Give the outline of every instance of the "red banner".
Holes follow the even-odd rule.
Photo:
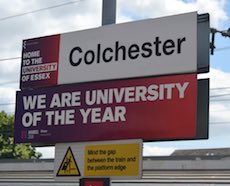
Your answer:
[[[66,85],[35,90],[17,91],[17,103],[15,123],[15,142],[51,143],[110,140],[129,139],[142,139],[146,141],[155,140],[178,139],[191,139],[195,138],[196,132],[197,92],[197,79],[196,74],[181,75],[123,80]]]

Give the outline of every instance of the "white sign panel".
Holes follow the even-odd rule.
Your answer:
[[[28,88],[36,86],[50,86],[64,84],[93,81],[129,78],[151,76],[188,73],[197,71],[197,13],[193,12],[184,14],[166,17],[105,26],[93,29],[86,30],[44,37],[25,40],[23,42],[21,77],[21,88]]]
[[[59,76],[58,79],[59,84],[100,80],[146,76],[194,72],[197,70],[197,14],[195,12],[186,14],[147,20],[115,25],[106,26],[95,29],[65,34],[61,35]]]

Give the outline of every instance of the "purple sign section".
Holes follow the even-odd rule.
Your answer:
[[[196,117],[197,79],[196,74],[189,74],[185,75],[169,76],[124,80],[100,82],[66,85],[49,88],[42,88],[35,90],[25,90],[17,92],[15,123],[15,143],[25,143],[29,142],[36,143],[45,143],[49,144],[63,142],[101,141],[106,140],[133,139],[142,139],[146,141],[154,140],[173,139],[194,139],[196,134]]]
[[[23,42],[21,70],[20,88],[23,89],[27,88],[34,87],[48,86],[57,85],[58,72],[59,56],[60,35],[54,35],[52,36],[44,37],[32,39],[24,40]]]

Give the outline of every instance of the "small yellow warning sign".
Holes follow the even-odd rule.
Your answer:
[[[137,142],[137,143],[118,144],[114,144],[90,145],[85,146],[84,172],[84,176],[89,176],[108,177],[112,176],[123,177],[125,176],[130,177],[141,177],[142,151],[142,144]]]
[[[56,176],[80,176],[80,172],[79,170],[73,154],[71,148],[69,147],[63,159]]]

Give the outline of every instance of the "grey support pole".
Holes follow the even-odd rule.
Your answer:
[[[115,24],[116,22],[116,0],[103,0],[102,11],[102,25]]]

